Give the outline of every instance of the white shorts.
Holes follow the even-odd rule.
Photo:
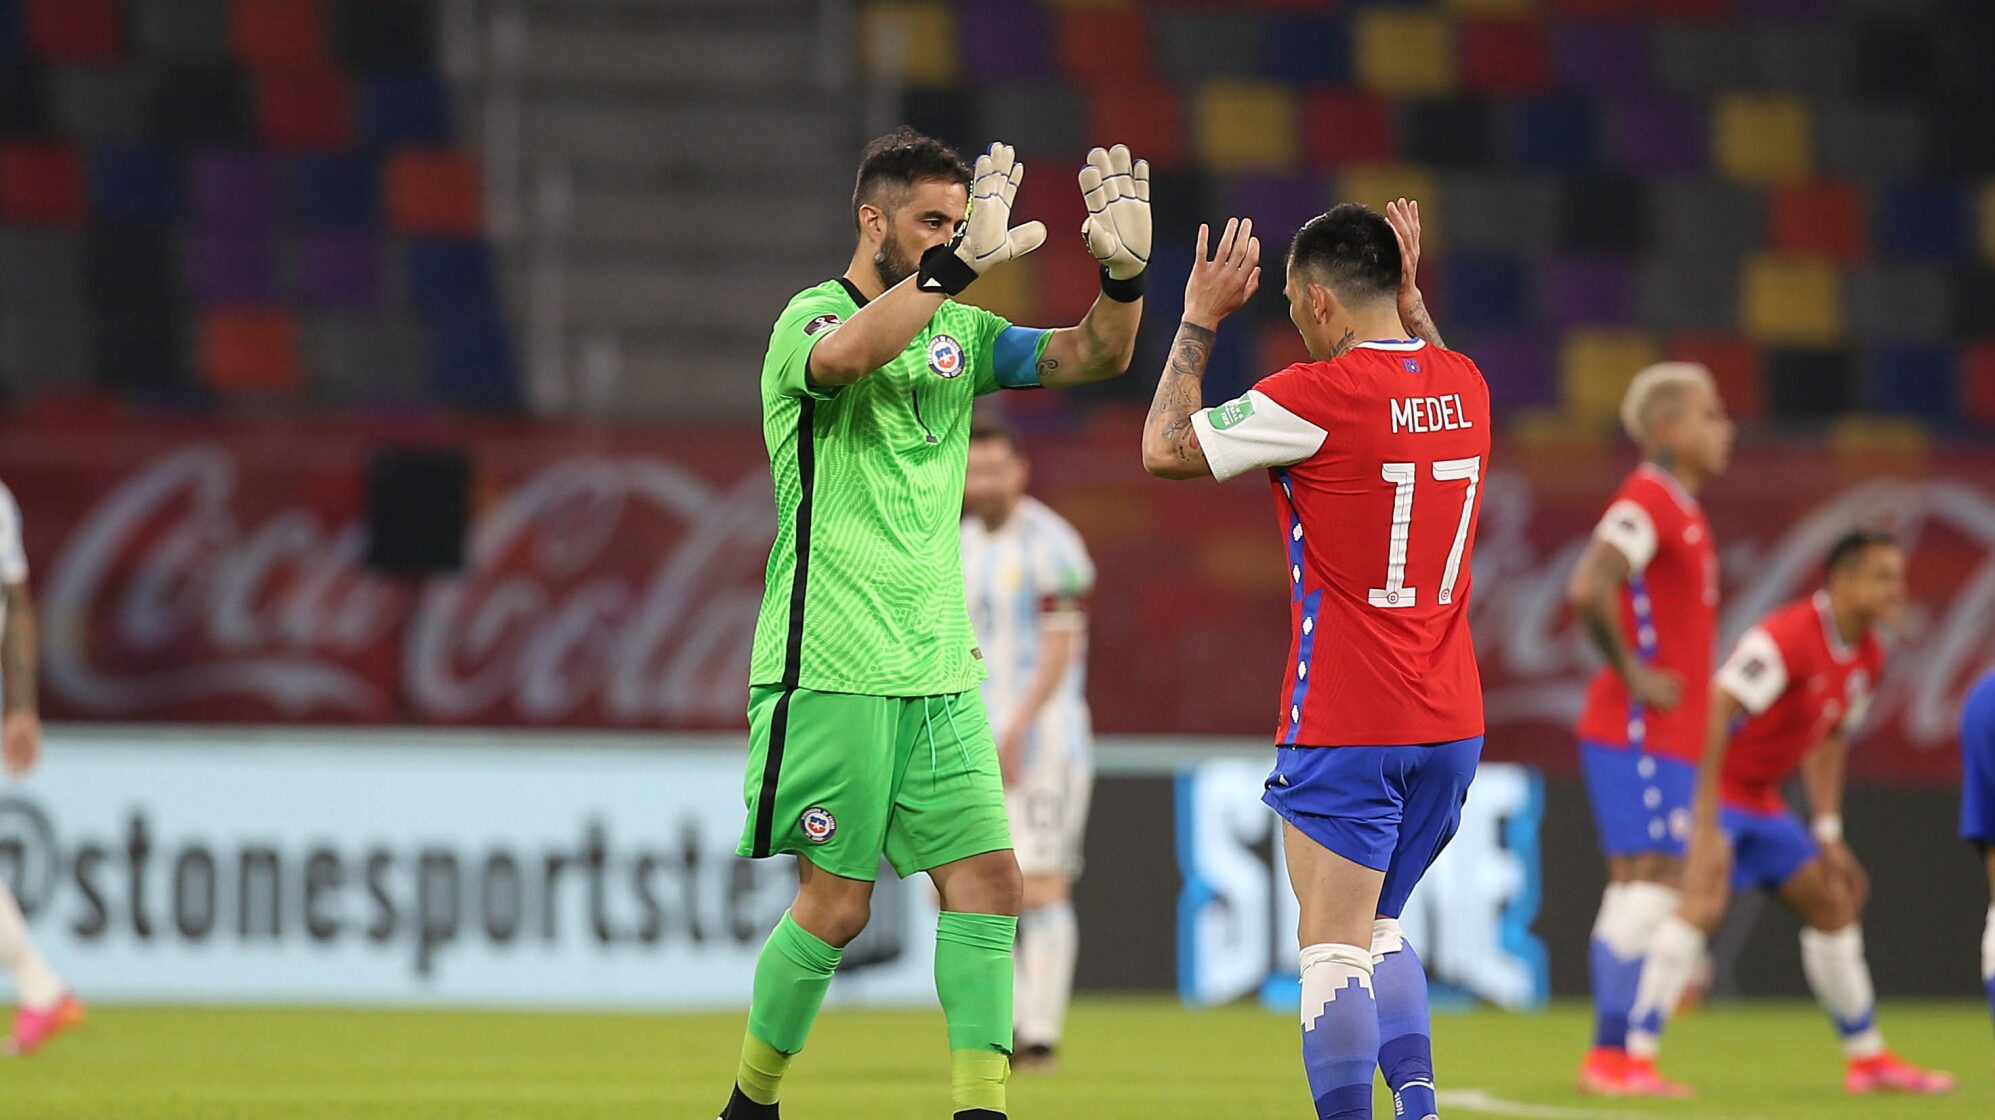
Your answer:
[[[1035,758],[1016,783],[1005,790],[1015,855],[1023,875],[1057,875],[1076,880],[1082,869],[1082,847],[1094,773],[1087,750],[1045,749],[1055,745],[1042,742]]]

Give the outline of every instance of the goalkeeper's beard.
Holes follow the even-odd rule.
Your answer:
[[[896,235],[889,234],[874,255],[873,262],[883,289],[889,290],[917,272],[918,263],[906,255]]]

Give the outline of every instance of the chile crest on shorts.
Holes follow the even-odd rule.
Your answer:
[[[837,824],[834,816],[826,809],[820,806],[813,806],[804,811],[800,819],[800,826],[807,840],[815,844],[823,844],[835,835]]]
[[[928,348],[928,365],[932,372],[945,379],[953,379],[961,375],[965,366],[964,351],[959,341],[949,334],[937,334],[930,340]]]

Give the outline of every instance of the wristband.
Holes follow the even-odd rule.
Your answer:
[[[921,257],[918,273],[918,287],[924,292],[939,292],[952,297],[959,294],[978,278],[978,272],[955,252],[954,242],[930,247]]]
[[[1822,814],[1814,817],[1811,826],[1811,832],[1817,841],[1824,844],[1832,844],[1840,842],[1844,835],[1843,821],[1839,814]]]
[[[1100,281],[1102,293],[1110,299],[1122,303],[1133,303],[1143,298],[1145,293],[1145,271],[1127,279],[1119,280],[1112,277],[1104,265],[1100,270]]]

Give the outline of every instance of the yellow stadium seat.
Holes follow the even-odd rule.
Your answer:
[[[1600,449],[1610,443],[1607,432],[1598,424],[1582,424],[1562,412],[1540,409],[1530,409],[1515,415],[1505,425],[1505,431],[1524,452],[1586,452]]]
[[[1448,0],[1447,7],[1454,12],[1476,15],[1517,15],[1534,13],[1538,7],[1536,0]]]
[[[982,307],[1017,323],[1038,322],[1038,271],[1041,258],[1037,253],[1013,260],[991,270],[963,293],[962,302]]]
[[[1209,169],[1223,172],[1288,170],[1296,165],[1299,147],[1297,109],[1291,92],[1271,83],[1220,81],[1206,84],[1199,92],[1195,109],[1194,135],[1198,153]]]
[[[1870,460],[1890,460],[1902,465],[1902,461],[1922,459],[1931,448],[1932,435],[1920,420],[1906,417],[1846,416],[1833,421],[1830,428],[1830,445],[1840,457]]]
[[[1725,175],[1742,182],[1767,183],[1808,177],[1813,167],[1812,125],[1806,104],[1797,97],[1775,94],[1738,93],[1722,96],[1715,105],[1712,140],[1714,162]]]
[[[1841,340],[1844,327],[1840,275],[1832,263],[1814,258],[1761,255],[1746,260],[1740,291],[1741,321],[1749,334],[1764,343],[1799,345],[1832,345]]]
[[[1328,203],[1357,202],[1383,214],[1387,203],[1402,197],[1418,200],[1420,204],[1422,250],[1424,255],[1447,245],[1444,201],[1436,179],[1424,169],[1408,165],[1373,164],[1349,167],[1337,176],[1333,184],[1334,192]]]
[[[1354,45],[1356,72],[1362,85],[1375,91],[1402,96],[1427,96],[1445,94],[1456,88],[1457,71],[1452,28],[1445,16],[1423,11],[1377,6],[1358,12]]]
[[[1560,385],[1566,415],[1579,425],[1596,430],[1610,430],[1619,424],[1619,409],[1633,374],[1661,359],[1661,350],[1655,338],[1646,332],[1627,329],[1581,328],[1569,331],[1562,342],[1560,356]]]
[[[956,86],[962,82],[957,57],[957,33],[951,8],[940,0],[871,0],[862,13],[860,47],[865,66],[871,74],[898,73],[909,86],[932,88]]]

